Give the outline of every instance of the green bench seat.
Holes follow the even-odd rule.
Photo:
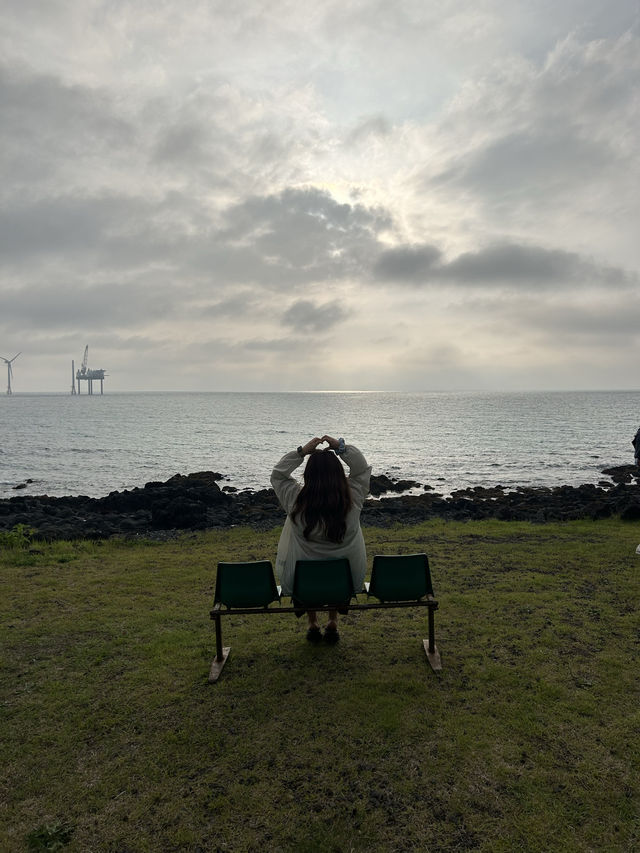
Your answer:
[[[210,612],[216,631],[216,655],[211,666],[209,682],[217,681],[228,658],[230,647],[223,647],[221,622],[222,616],[231,614],[254,615],[299,613],[309,610],[323,611],[338,610],[344,613],[349,611],[412,607],[428,607],[428,638],[422,641],[430,665],[436,671],[441,669],[440,655],[435,643],[434,616],[438,603],[434,596],[428,559],[426,554],[407,555],[376,555],[373,559],[371,582],[365,585],[366,603],[357,601],[348,560],[344,558],[332,560],[300,560],[296,565],[290,606],[282,606],[281,588],[277,586],[271,562],[266,560],[247,562],[219,562],[213,608]]]

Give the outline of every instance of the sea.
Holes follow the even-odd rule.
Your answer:
[[[602,481],[601,468],[634,462],[631,442],[640,422],[640,391],[546,392],[337,392],[271,393],[227,392],[107,393],[103,395],[21,394],[0,397],[0,498],[22,495],[85,495],[95,497],[183,474],[206,470],[219,472],[229,487],[267,489],[272,466],[285,453],[315,436],[326,434],[344,438],[362,450],[376,473],[417,481],[445,495],[461,488],[577,485]]]

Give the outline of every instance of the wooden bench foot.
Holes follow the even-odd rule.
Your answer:
[[[230,651],[230,647],[223,647],[222,652],[222,659],[215,658],[212,662],[208,679],[209,683],[213,683],[217,681],[228,658]]]
[[[434,644],[432,653],[429,650],[429,643],[427,639],[423,639],[423,644],[427,658],[431,666],[434,671],[440,671],[442,668],[440,654],[437,648]]]

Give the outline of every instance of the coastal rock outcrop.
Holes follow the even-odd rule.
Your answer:
[[[600,472],[610,477],[616,484],[638,482],[640,481],[640,466],[628,464],[627,465],[617,466],[604,469]]]
[[[218,483],[225,478],[217,472],[197,472],[185,476],[177,474],[164,482],[149,482],[144,487],[112,493],[99,499],[82,496],[55,497],[20,494],[0,501],[0,531],[7,531],[20,524],[32,527],[36,538],[47,540],[86,538],[107,538],[111,536],[168,536],[173,531],[196,530],[243,525],[266,529],[283,524],[284,514],[272,489],[236,491],[228,486],[221,488]],[[552,488],[524,487],[508,490],[501,486],[486,488],[480,486],[456,491],[446,497],[427,486],[411,481],[396,481],[384,474],[372,477],[372,495],[393,494],[393,496],[366,500],[362,515],[362,525],[388,526],[397,523],[416,523],[435,517],[456,520],[477,520],[491,518],[537,522],[605,518],[615,514],[628,521],[640,520],[640,470],[635,466],[618,466],[601,472],[612,479],[596,485],[562,486]]]
[[[377,497],[383,494],[391,492],[396,493],[402,493],[414,488],[422,488],[421,484],[417,482],[408,480],[394,480],[384,473],[380,475],[372,475],[370,482],[370,493],[373,497]]]

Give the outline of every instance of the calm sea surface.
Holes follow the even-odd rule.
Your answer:
[[[201,470],[219,470],[234,487],[267,488],[271,468],[281,455],[317,434],[342,436],[362,449],[376,472],[420,481],[446,494],[457,488],[480,485],[573,485],[599,481],[601,467],[633,462],[632,438],[640,422],[640,392],[468,393],[196,393],[73,395],[16,394],[0,397],[0,497],[29,494],[104,496],[111,491],[142,486],[145,482]],[[34,482],[19,492],[12,488],[30,478]]]

